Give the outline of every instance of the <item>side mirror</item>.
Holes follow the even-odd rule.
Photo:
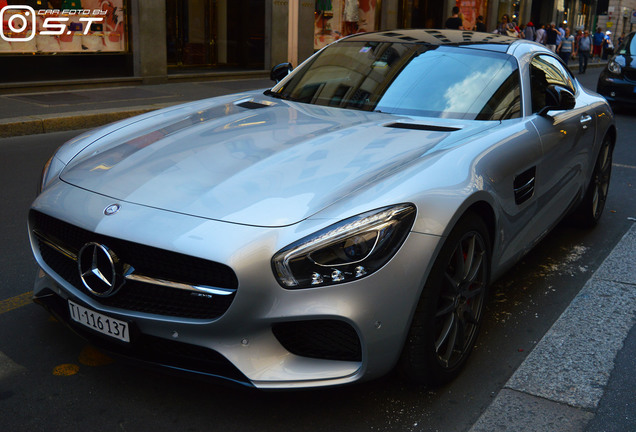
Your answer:
[[[574,108],[576,104],[576,100],[574,94],[568,89],[562,86],[556,85],[549,85],[546,89],[546,104],[543,109],[540,110],[538,114],[543,116],[552,110],[568,110]]]
[[[270,79],[278,83],[288,75],[293,69],[292,63],[282,63],[273,67],[270,73]]]

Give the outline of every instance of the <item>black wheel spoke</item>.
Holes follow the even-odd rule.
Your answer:
[[[464,263],[463,252],[461,248],[461,242],[454,251],[453,258],[454,262],[450,263],[453,270],[454,268],[454,273],[461,281],[461,276],[463,272]]]
[[[459,284],[450,274],[446,272],[444,275],[445,280],[450,289],[448,291],[449,294],[454,295],[458,293],[458,290]],[[447,290],[443,290],[444,293]]]
[[[463,260],[462,259],[463,264],[461,276],[462,281],[466,281],[469,277],[473,265],[475,250],[475,243],[476,239],[474,235],[468,240],[468,248],[465,252],[465,256],[466,257],[462,256]]]
[[[449,303],[445,306],[437,311],[436,315],[434,316],[437,318],[442,317],[451,313],[455,310],[456,307],[454,303],[454,298],[450,298],[452,299],[443,299],[448,301]]]
[[[445,346],[445,351],[441,358],[442,362],[448,367],[450,366],[450,360],[455,350],[455,346],[460,326],[459,326],[456,318],[453,314],[453,323],[449,333],[447,335],[447,343],[440,345],[438,350]]]
[[[483,284],[478,284],[480,285],[473,286],[471,290],[467,290],[462,294],[465,299],[470,300],[482,294],[483,290]]]
[[[450,314],[446,319],[443,327],[439,337],[438,338],[435,343],[435,351],[439,354],[440,349],[444,346],[452,332],[455,326],[455,314]]]
[[[475,281],[478,275],[482,268],[482,263],[483,251],[482,251],[478,253],[477,252],[475,259],[472,260],[474,264],[473,264],[472,268],[467,276],[466,281],[469,284]]]
[[[467,327],[464,317],[458,319],[458,322],[456,336],[454,343],[453,349],[456,354],[463,355],[466,347],[466,335],[467,331],[466,327]]]

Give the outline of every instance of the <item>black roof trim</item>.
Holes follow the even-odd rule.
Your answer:
[[[484,44],[494,44],[508,46],[520,39],[492,33],[475,32],[459,30],[419,29],[405,29],[403,30],[395,30],[357,34],[346,38],[346,40],[377,42],[416,43],[421,43],[433,45],[461,45]]]

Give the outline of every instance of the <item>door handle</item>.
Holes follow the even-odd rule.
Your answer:
[[[590,115],[586,114],[582,116],[581,117],[580,122],[582,126],[583,129],[587,129],[592,120],[592,118]]]

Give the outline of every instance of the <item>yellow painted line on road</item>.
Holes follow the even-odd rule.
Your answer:
[[[78,365],[74,364],[63,364],[56,366],[53,370],[53,375],[58,376],[71,376],[76,374],[79,372],[80,368]]]
[[[0,315],[7,312],[21,307],[31,303],[32,293],[28,292],[5,300],[0,301]]]

